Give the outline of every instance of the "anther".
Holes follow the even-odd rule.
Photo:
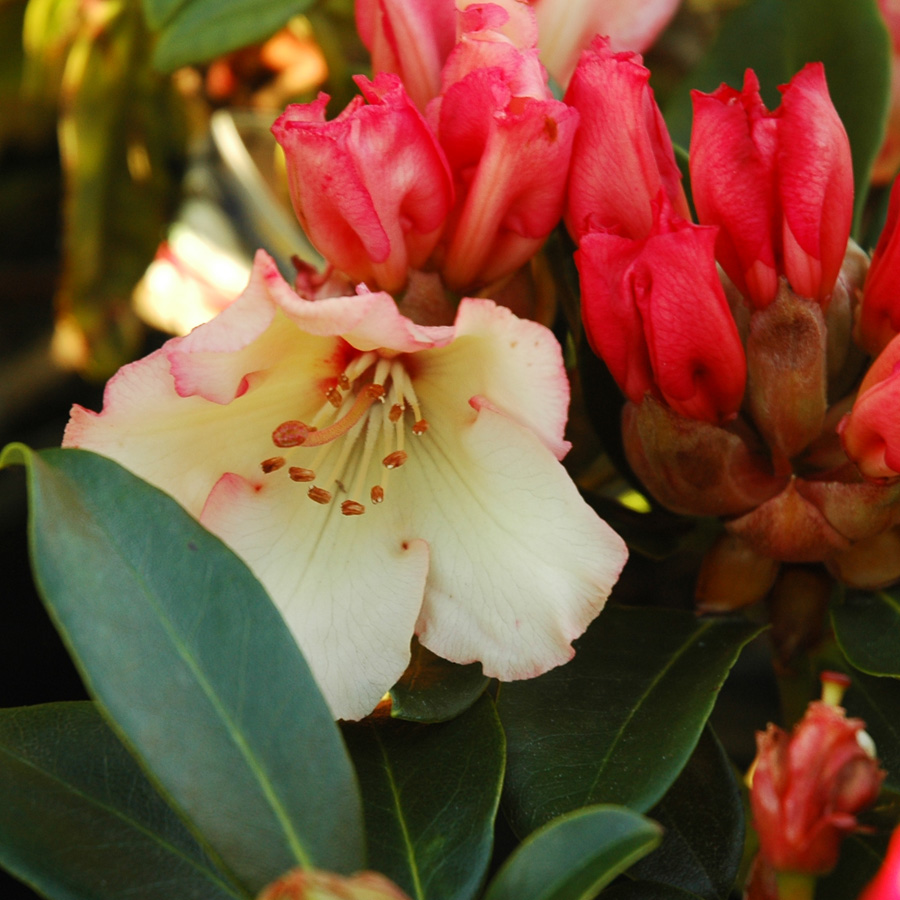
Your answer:
[[[336,387],[331,387],[326,393],[326,398],[333,407],[338,408],[342,405],[343,400],[343,396]]]
[[[292,481],[297,482],[310,482],[315,480],[315,473],[313,469],[298,467],[290,467],[288,474]]]
[[[384,498],[384,490],[382,486],[376,485],[371,488],[370,495],[371,502],[374,504],[378,504],[382,502]]]
[[[286,459],[280,456],[276,456],[265,460],[259,464],[264,474],[268,474],[281,468],[286,464]]]
[[[398,404],[394,404],[391,408],[389,414],[389,419],[392,423],[396,423],[400,418],[403,412],[403,407]]]
[[[350,500],[342,501],[341,508],[342,514],[346,516],[357,516],[365,513],[365,506],[357,501]]]
[[[406,462],[408,457],[406,453],[400,449],[389,454],[381,461],[385,468],[390,469],[398,468]]]
[[[330,492],[320,487],[314,486],[308,490],[308,497],[318,504],[328,504],[332,497]]]
[[[420,419],[414,423],[412,430],[414,435],[419,436],[423,434],[428,430],[429,424],[425,419]]]
[[[283,448],[295,447],[303,444],[311,433],[316,430],[297,420],[289,420],[282,423],[273,431],[272,436],[273,443],[277,446]]]
[[[345,373],[341,373],[338,378],[338,383],[341,389],[348,390],[350,386],[350,381]]]

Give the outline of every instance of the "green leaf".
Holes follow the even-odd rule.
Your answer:
[[[844,900],[848,898],[859,897],[863,889],[874,877],[885,856],[890,834],[851,834],[843,841],[837,866],[833,872],[817,881],[815,899],[820,900]]]
[[[423,647],[414,638],[410,664],[400,681],[391,689],[391,715],[396,718],[427,723],[444,721],[455,717],[470,707],[483,693],[489,682],[479,663],[462,666],[447,661]]]
[[[627,809],[606,805],[582,809],[556,819],[527,838],[505,863],[489,886],[483,900],[590,900],[605,885],[656,846],[661,839],[661,829],[653,822]]]
[[[505,742],[493,702],[485,695],[472,708],[454,720],[432,726],[387,720],[345,726],[345,733],[360,781],[364,804],[371,864],[401,886],[415,900],[466,900],[476,895],[491,857],[494,823],[503,779]]]
[[[623,879],[602,894],[603,900],[703,900],[697,895],[672,886],[658,883],[642,881],[629,881]]]
[[[895,791],[900,791],[900,682],[894,679],[869,676],[858,672],[852,672],[852,683],[845,696],[843,703],[848,715],[863,719],[866,724],[866,730],[874,740],[879,761],[888,774],[883,786]]]
[[[338,731],[295,642],[266,593],[240,560],[166,495],[106,458],[81,450],[32,451],[21,445],[10,445],[0,459],[0,465],[23,461],[29,469],[31,559],[39,590],[90,691],[99,700],[117,730],[198,833],[251,892],[299,863],[342,872],[357,870],[364,861],[360,800],[350,762]]]
[[[509,745],[504,805],[514,829],[524,835],[563,812],[601,801],[621,804],[641,812],[650,809],[667,792],[692,753],[721,686],[742,647],[762,629],[739,618],[699,618],[692,613],[658,608],[637,608],[609,605],[578,643],[573,661],[534,680],[502,685],[498,706]]]
[[[848,133],[853,154],[854,180],[856,186],[855,223],[857,228],[866,196],[871,168],[883,139],[890,93],[891,65],[890,41],[875,0],[831,0],[825,8],[819,0],[750,0],[728,16],[712,48],[673,96],[665,112],[674,143],[689,146],[691,115],[690,89],[711,92],[724,82],[739,89],[746,68],[753,68],[759,77],[765,102],[772,109],[778,105],[777,85],[788,82],[807,62],[823,61],[831,97]]]
[[[151,29],[158,31],[182,8],[193,0],[143,0],[143,9],[146,20]]]
[[[848,660],[854,667],[870,675],[900,677],[900,588],[896,587],[875,592],[848,589],[842,601],[832,609],[832,621],[837,641]]]
[[[0,864],[52,900],[117,900],[127,895],[149,900],[225,900],[250,896],[230,883],[155,790],[92,704],[83,702],[0,710]]]
[[[151,0],[159,9],[155,11],[169,13],[159,34],[153,57],[154,66],[162,72],[170,72],[182,66],[207,61],[234,50],[265,40],[281,28],[294,16],[304,12],[311,4],[312,0],[268,0],[264,3],[247,0]]]
[[[726,900],[732,889],[741,861],[744,838],[744,816],[741,796],[730,761],[711,729],[707,727],[685,768],[665,796],[649,814],[665,828],[663,841],[657,849],[635,865],[629,874],[639,879],[667,884],[708,900]]]

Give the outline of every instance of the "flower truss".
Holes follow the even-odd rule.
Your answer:
[[[259,251],[248,288],[217,318],[120,371],[109,383],[101,414],[75,407],[63,444],[102,452],[170,493],[237,552],[258,576],[284,615],[336,716],[351,719],[368,714],[408,665],[412,633],[430,650],[457,663],[481,661],[487,675],[509,680],[535,676],[571,658],[571,643],[598,614],[627,557],[623,543],[583,502],[559,461],[569,447],[563,436],[569,391],[558,344],[546,329],[486,300],[464,299],[452,326],[419,326],[401,314],[390,295],[360,290],[358,295],[307,301],[287,286],[269,256]]]

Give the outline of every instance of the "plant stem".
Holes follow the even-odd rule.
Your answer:
[[[778,900],[814,900],[816,877],[806,873],[788,872],[778,872],[776,875],[778,895]]]

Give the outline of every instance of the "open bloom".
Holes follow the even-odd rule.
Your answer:
[[[120,371],[109,383],[100,415],[75,407],[63,442],[112,457],[171,494],[242,556],[281,609],[336,717],[353,718],[367,714],[407,667],[412,633],[431,651],[459,663],[481,660],[486,674],[507,680],[535,676],[571,658],[571,643],[599,612],[626,558],[623,542],[585,505],[558,460],[569,448],[563,437],[569,391],[559,347],[549,331],[485,300],[462,300],[454,326],[418,326],[400,314],[392,298],[383,292],[305,301],[286,284],[270,258],[260,250],[246,291],[217,318]]]

